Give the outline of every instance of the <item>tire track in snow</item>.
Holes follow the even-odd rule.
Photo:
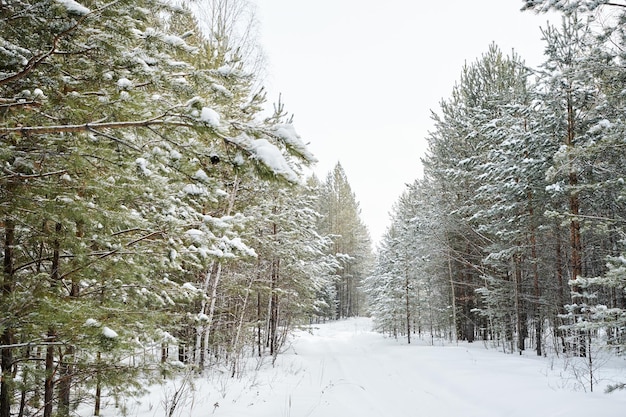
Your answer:
[[[273,394],[285,399],[282,404],[272,404],[271,398],[264,399],[265,405],[262,410],[255,408],[254,417],[423,417],[526,417],[531,414],[546,417],[585,417],[602,413],[603,417],[623,417],[626,400],[614,395],[610,398],[601,393],[589,395],[573,392],[552,390],[541,358],[507,355],[475,345],[450,345],[433,347],[422,344],[407,345],[402,341],[395,342],[369,330],[371,322],[365,318],[324,324],[310,333],[301,333],[293,345],[294,354],[280,355],[282,371],[277,369],[287,380]]]
[[[484,405],[474,401],[459,385],[439,379],[437,367],[430,363],[420,363],[419,367],[408,367],[407,363],[415,364],[415,358],[409,359],[405,356],[416,354],[415,350],[391,344],[379,334],[346,325],[333,324],[321,328],[314,337],[301,338],[294,346],[309,376],[308,381],[319,381],[317,387],[300,383],[290,393],[291,415],[318,417],[348,416],[371,417],[387,417],[390,409],[410,416],[417,412],[430,412],[434,415],[456,415],[490,417],[485,413]],[[311,400],[311,394],[317,389],[319,393],[315,401],[304,407],[298,406]],[[380,343],[386,346],[380,350]]]

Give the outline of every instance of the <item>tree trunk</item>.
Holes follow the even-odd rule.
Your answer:
[[[96,384],[95,396],[94,415],[95,417],[100,416],[101,400],[101,383],[99,379]]]
[[[463,291],[465,300],[464,311],[464,318],[465,322],[463,327],[464,333],[464,339],[468,341],[468,343],[473,343],[475,339],[475,326],[472,318],[474,314],[473,312],[475,305],[474,300],[475,302],[474,294],[472,288],[472,273],[468,270],[462,275],[465,282]],[[469,242],[466,247],[466,252],[469,256],[471,252]]]
[[[582,248],[579,216],[580,206],[580,201],[577,188],[578,184],[578,175],[573,162],[573,158],[570,153],[568,162],[569,166],[568,184],[570,188],[569,192],[570,226],[571,271],[571,279],[575,280],[582,275]],[[571,150],[574,146],[575,132],[575,116],[572,101],[571,91],[567,91],[567,102],[568,124],[566,142],[567,147]],[[575,331],[576,348],[578,354],[582,357],[586,356],[586,341],[582,331]],[[578,285],[573,285],[571,290],[575,293],[582,292]],[[580,315],[580,310],[575,312]]]
[[[74,374],[75,346],[69,344],[60,360],[59,369],[60,367],[59,394],[59,416],[66,417],[70,415],[71,391],[73,382]],[[77,280],[73,278],[71,286],[70,298],[76,300],[80,294],[80,287]]]
[[[217,292],[219,284],[221,277],[221,262],[215,262],[212,266],[213,270],[212,274],[215,277],[213,283],[211,293],[211,299],[209,308],[208,317],[204,333],[203,352],[203,356],[204,361],[200,364],[203,369],[207,363],[209,355],[209,348],[210,334],[212,327],[214,317],[217,298]]]
[[[94,408],[94,416],[100,416],[101,400],[101,371],[100,369],[102,364],[101,361],[101,352],[97,352],[97,357],[96,364],[97,362],[96,379],[95,401]]]
[[[47,348],[45,364],[44,400],[44,412],[43,417],[52,417],[54,394],[56,369],[54,363],[54,343],[58,337],[54,326],[50,325],[48,329],[48,335],[47,339],[50,344]],[[62,225],[56,222],[55,231],[55,235],[52,246],[53,250],[51,269],[51,285],[53,289],[58,286],[60,278],[60,246],[59,235],[62,229]]]
[[[50,328],[48,331],[48,335],[47,340],[50,344],[47,348],[46,352],[45,365],[44,401],[43,417],[52,417],[54,394],[54,379],[55,375],[54,356],[54,347],[53,343],[56,339],[56,335],[54,329]]]
[[[73,365],[75,349],[74,346],[68,346],[62,356],[60,356],[59,367],[59,371],[60,377],[58,383],[59,398],[58,415],[61,417],[65,417],[69,416],[70,410],[70,400],[74,366]]]
[[[204,364],[205,353],[202,345],[203,339],[203,335],[206,330],[206,324],[199,323],[196,327],[196,336],[194,354],[194,364],[198,367]],[[210,285],[215,263],[213,260],[205,276],[202,291],[202,295],[207,295]],[[200,310],[198,315],[202,315],[206,314],[207,299],[203,297]]]
[[[405,297],[406,319],[407,343],[407,344],[411,344],[411,321],[410,298],[410,289],[408,273],[409,272],[405,271]]]
[[[61,417],[67,417],[70,413],[70,402],[71,390],[73,379],[74,365],[73,365],[75,350],[75,346],[69,345],[62,354],[59,354],[59,362],[58,371],[59,369],[58,390],[59,401],[58,408],[58,415]],[[53,263],[52,267],[53,273],[52,279],[54,283],[60,279],[60,246],[59,235],[62,230],[62,225],[57,223],[55,229],[56,235],[53,244]],[[74,300],[79,297],[79,284],[76,279],[72,279],[69,297]]]
[[[30,373],[26,367],[23,371],[22,376],[23,386],[21,391],[19,411],[18,412],[18,417],[24,417],[26,409],[27,396],[29,392],[28,387],[28,382],[30,378]],[[24,354],[24,360],[30,360],[31,352],[31,346],[26,346]]]
[[[515,267],[514,275],[515,279],[514,286],[515,284],[515,314],[517,338],[517,347],[520,354],[525,350],[525,339],[524,324],[522,316],[521,295],[522,268],[521,265],[522,261],[521,254],[517,254],[514,261]]]
[[[561,320],[558,315],[565,313],[564,304],[565,306],[565,286],[563,274],[563,252],[561,240],[560,228],[557,224],[555,227],[556,247],[556,260],[555,264],[558,289],[557,289],[557,317],[555,317],[555,328],[557,333],[557,337],[560,339],[562,348],[560,353],[566,353],[567,346],[565,342],[564,331],[560,328]]]
[[[456,295],[454,283],[454,278],[452,270],[452,258],[450,253],[448,253],[448,271],[451,290],[452,317],[453,324],[452,327],[454,334],[452,342],[458,342],[457,322],[457,316]],[[450,245],[448,240],[448,246]]]
[[[0,389],[0,417],[10,417],[10,410],[12,399],[13,384],[12,369],[13,363],[12,348],[3,348],[1,356],[1,367],[2,375]],[[9,345],[13,343],[13,333],[12,329],[5,329],[0,340],[1,345]]]
[[[272,277],[269,318],[269,341],[270,355],[274,356],[277,352],[278,336],[277,332],[278,322],[278,306],[279,298],[276,290],[279,277],[279,260],[275,260],[273,263],[272,273]]]
[[[262,339],[261,312],[262,310],[261,305],[262,307],[261,300],[261,295],[260,291],[257,291],[257,342],[258,356],[261,357],[262,355]]]
[[[13,291],[14,271],[13,261],[14,261],[13,249],[15,241],[15,226],[12,219],[6,218],[5,221],[4,258],[3,267],[3,277],[2,290],[0,294],[2,301],[8,301],[10,296]],[[0,417],[10,417],[10,412],[12,397],[12,390],[13,380],[11,371],[13,364],[13,353],[11,348],[3,348],[1,350],[0,368],[1,372],[0,385]],[[0,339],[0,344],[5,345],[11,345],[13,342],[13,328],[7,327],[2,332]]]
[[[575,279],[582,274],[581,242],[580,233],[580,225],[578,217],[580,205],[577,188],[578,182],[578,174],[574,165],[573,158],[571,154],[574,144],[576,134],[575,129],[575,117],[572,94],[571,90],[568,90],[566,95],[567,105],[567,132],[565,140],[565,144],[568,149],[568,184],[570,188],[569,192],[570,224],[570,235],[572,270],[572,274],[571,279]]]
[[[533,310],[534,316],[535,328],[536,350],[537,356],[542,356],[542,336],[543,318],[541,312],[541,306],[540,302],[541,294],[539,283],[538,258],[537,253],[537,248],[536,227],[534,219],[534,214],[533,193],[529,190],[528,195],[529,204],[528,211],[530,222],[530,235],[529,240],[531,252],[531,269],[533,278],[534,306]]]

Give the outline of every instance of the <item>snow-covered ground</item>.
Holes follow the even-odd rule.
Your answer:
[[[526,356],[508,355],[494,349],[487,349],[482,343],[430,346],[419,340],[412,345],[386,338],[371,331],[370,319],[359,318],[314,326],[310,331],[299,331],[285,353],[279,356],[274,368],[268,363],[239,380],[217,375],[193,382],[193,389],[184,389],[172,417],[350,417],[402,417],[419,416],[502,417],[506,416],[571,417],[585,416],[626,417],[626,390],[605,394],[602,390],[608,383],[626,382],[626,362],[620,359],[604,362],[598,372],[598,385],[593,394],[582,390],[582,368],[562,359],[536,358],[530,351]],[[175,388],[181,386],[181,380],[164,387],[154,387],[150,394],[136,402],[128,399],[127,412],[128,416],[151,417],[167,416],[166,409],[174,397]],[[103,416],[117,416],[120,410],[106,409]]]

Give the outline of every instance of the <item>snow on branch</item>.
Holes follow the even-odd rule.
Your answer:
[[[309,163],[314,163],[318,162],[317,158],[309,151],[306,145],[302,142],[301,138],[297,133],[293,125],[291,124],[280,124],[273,127],[271,133],[276,137],[284,142],[288,148],[292,149]]]
[[[81,17],[76,21],[77,22],[53,37],[51,48],[40,54],[35,55],[29,59],[22,70],[7,77],[0,79],[0,86],[13,82],[24,77],[30,73],[52,55],[57,52],[57,46],[61,40],[63,38],[71,33],[82,25],[82,24],[91,13],[90,9],[84,8],[88,12],[83,14],[77,12]],[[80,9],[79,4],[74,1],[76,10]],[[73,0],[66,0],[59,2],[63,3],[68,3]]]
[[[240,147],[248,152],[253,158],[258,160],[273,171],[277,175],[281,176],[291,183],[299,183],[299,177],[293,169],[289,165],[283,154],[276,146],[265,139],[254,139],[242,132],[238,137],[226,139],[230,142]]]
[[[63,5],[69,13],[80,15],[85,15],[91,13],[91,10],[79,3],[74,0],[56,0],[56,3]]]
[[[148,119],[134,121],[100,122],[69,125],[0,127],[0,136],[10,134],[16,134],[24,136],[40,134],[71,133],[86,131],[99,131],[109,129],[123,129],[140,127],[167,126],[187,127],[192,129],[204,126],[208,126],[216,129],[220,123],[219,114],[210,108],[204,107],[197,123],[180,121],[179,119],[167,119],[165,114]],[[266,139],[254,139],[242,132],[237,137],[227,137],[214,130],[215,134],[222,139],[239,147],[271,170],[275,175],[280,176],[292,183],[296,184],[300,182],[299,176],[292,168],[279,148]],[[262,132],[270,136],[279,138],[308,162],[316,162],[317,160],[307,149],[291,125],[279,125],[275,130]]]
[[[198,48],[188,45],[185,40],[181,37],[173,34],[165,33],[156,28],[152,27],[148,27],[143,31],[136,29],[132,30],[137,37],[144,39],[152,38],[156,38],[169,45],[173,47],[182,49],[190,53],[194,54],[198,52]]]
[[[200,117],[200,121],[204,122],[210,126],[215,128],[219,127],[220,123],[220,117],[218,113],[214,110],[208,107],[203,107],[201,111]]]

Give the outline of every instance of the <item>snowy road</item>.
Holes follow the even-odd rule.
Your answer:
[[[370,331],[371,322],[365,318],[321,325],[310,334],[301,332],[287,353],[278,360],[275,374],[266,383],[270,391],[260,390],[255,400],[237,413],[215,413],[219,415],[243,416],[348,417],[460,416],[467,417],[539,416],[544,417],[601,415],[605,417],[626,416],[626,392],[618,392],[613,394],[574,392],[558,377],[558,370],[551,370],[547,359],[506,355],[494,350],[487,350],[481,344],[452,346],[408,345],[390,340]]]
[[[323,326],[317,337],[300,340],[293,349],[304,358],[300,381],[287,394],[291,398],[292,415],[301,416],[387,416],[393,411],[393,415],[404,416],[414,415],[417,411],[432,412],[436,410],[441,415],[467,415],[472,410],[480,411],[480,404],[476,404],[473,398],[467,398],[466,392],[454,380],[447,380],[435,362],[436,358],[421,357],[419,361],[403,357],[408,350],[380,343],[380,335],[372,335],[359,326],[358,321],[345,326]]]

